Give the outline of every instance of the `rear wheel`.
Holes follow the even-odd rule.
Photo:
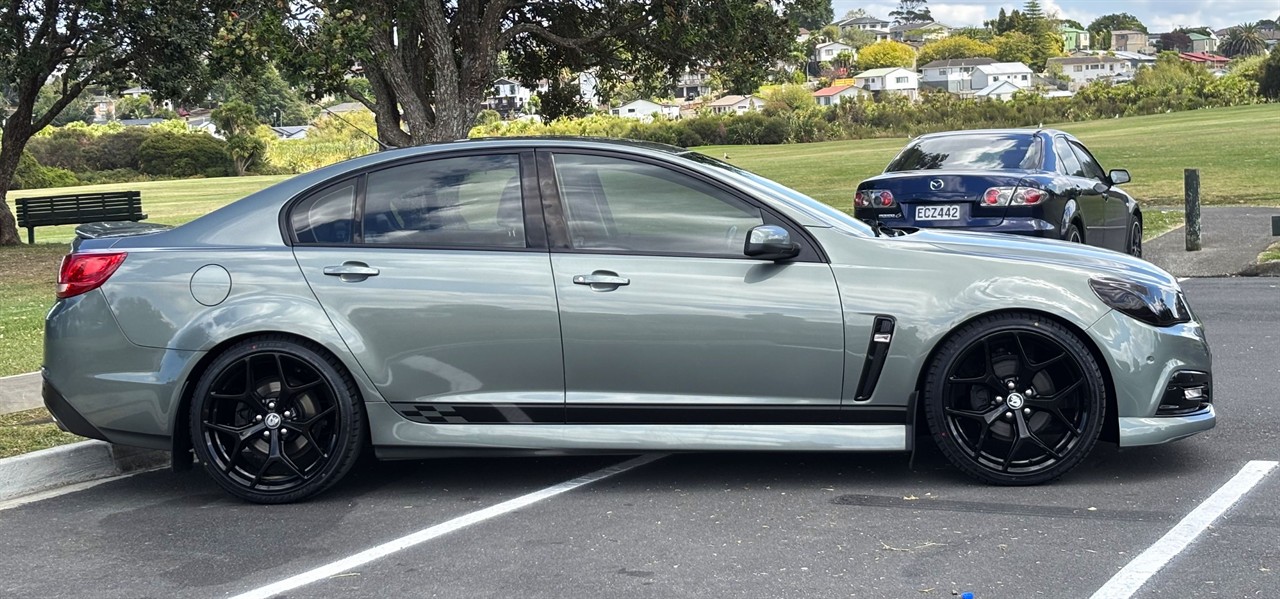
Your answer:
[[[1132,256],[1142,258],[1142,246],[1143,226],[1139,217],[1136,216],[1130,228],[1128,253]]]
[[[961,328],[941,346],[928,371],[924,391],[924,406],[929,428],[942,452],[960,469],[984,482],[1002,485],[1031,485],[1053,480],[1076,466],[1095,445],[1105,416],[1105,391],[1099,366],[1087,347],[1074,333],[1058,323],[1034,315],[1017,313],[984,317]]]
[[[1076,224],[1072,223],[1069,226],[1064,239],[1067,241],[1075,243],[1083,243],[1083,238],[1081,233]]]
[[[219,356],[208,368],[195,389],[190,412],[190,429],[195,453],[219,487],[242,499],[257,503],[285,503],[304,499],[324,490],[339,480],[352,467],[364,442],[364,422],[354,382],[337,361],[310,344],[299,343],[283,336],[267,336],[238,343]]]

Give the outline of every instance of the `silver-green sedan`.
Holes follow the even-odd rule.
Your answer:
[[[115,443],[172,450],[177,467],[199,461],[222,488],[246,500],[273,504],[307,498],[339,481],[365,449],[386,460],[465,454],[684,451],[911,451],[926,432],[957,467],[986,483],[1021,485],[1050,481],[1078,465],[1101,438],[1127,446],[1160,444],[1213,427],[1210,348],[1175,279],[1147,262],[1108,250],[997,234],[876,229],[784,186],[704,155],[668,146],[584,139],[508,139],[458,142],[379,153],[300,175],[167,232],[84,241],[62,263],[55,305],[46,318],[44,402],[66,430]]]

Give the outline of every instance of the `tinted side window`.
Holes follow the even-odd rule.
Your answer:
[[[367,244],[407,245],[441,247],[525,247],[524,221],[518,156],[513,155],[495,155],[437,159],[391,167],[368,175],[363,218],[363,241]]]
[[[747,232],[764,221],[759,210],[708,184],[664,167],[617,158],[584,155],[556,154],[553,159],[571,241],[574,248],[626,252],[741,257]]]
[[[1054,147],[1058,158],[1059,172],[1071,176],[1082,177],[1086,176],[1079,161],[1076,157],[1070,145],[1065,138],[1057,137],[1054,140]]]
[[[1070,144],[1074,151],[1084,170],[1086,177],[1102,181],[1107,180],[1105,172],[1096,160],[1079,144],[1072,142]]]
[[[352,244],[352,238],[356,184],[354,180],[321,191],[303,200],[294,206],[290,214],[290,221],[298,244]]]

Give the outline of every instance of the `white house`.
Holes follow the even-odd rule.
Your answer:
[[[966,94],[975,89],[972,82],[973,72],[976,67],[996,63],[995,59],[982,57],[978,58],[954,59],[933,61],[920,67],[921,73],[920,88],[942,89],[952,93]]]
[[[898,67],[887,67],[889,68],[872,69],[855,75],[855,85],[867,91],[876,92],[895,93],[908,96],[913,99],[918,96],[919,75],[913,71]]]
[[[857,51],[854,47],[840,42],[825,42],[815,46],[813,60],[820,62],[831,62],[843,52],[849,52],[856,60]]]
[[[892,26],[891,22],[868,16],[842,20],[833,23],[843,32],[850,30],[871,31],[886,31]]]
[[[710,85],[711,81],[710,76],[706,71],[694,70],[689,70],[684,73],[676,80],[673,92],[673,97],[677,99],[693,100],[710,94],[712,90]]]
[[[1016,93],[1025,89],[1008,80],[1002,80],[993,83],[973,93],[974,98],[1005,101],[1011,100]]]
[[[765,103],[763,99],[753,95],[748,96],[734,95],[727,95],[708,104],[714,114],[739,114],[751,111],[757,111],[763,108]]]
[[[1059,70],[1062,76],[1069,80],[1069,87],[1073,91],[1099,79],[1107,78],[1124,80],[1131,79],[1134,73],[1134,69],[1130,62],[1118,57],[1103,55],[1094,55],[1090,56],[1077,56],[1061,58],[1048,58],[1047,63],[1047,71]]]
[[[532,90],[513,80],[502,78],[493,82],[493,93],[482,102],[485,108],[497,111],[505,118],[509,118],[522,110],[533,94]]]
[[[644,99],[637,99],[615,108],[610,109],[610,113],[615,116],[640,120],[644,122],[651,122],[655,116],[662,118],[675,119],[680,117],[680,106],[673,104],[659,103]]]
[[[1021,89],[1029,89],[1033,83],[1033,72],[1031,68],[1020,62],[1007,62],[1003,63],[994,63],[975,67],[972,74],[972,89],[980,90],[1001,82],[1009,82]]]
[[[909,41],[928,42],[946,38],[950,35],[952,28],[944,24],[932,21],[924,22],[905,23],[894,26],[889,29],[893,39],[900,41]]]
[[[866,91],[852,85],[838,85],[824,88],[817,91],[812,94],[816,102],[821,106],[831,106],[840,104],[842,101],[855,99],[860,95],[866,94]]]

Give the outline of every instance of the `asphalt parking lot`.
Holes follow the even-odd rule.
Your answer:
[[[364,464],[337,488],[306,504],[260,507],[232,500],[199,471],[144,473],[0,511],[0,597],[219,597],[264,595],[276,583],[380,546],[386,556],[320,576],[280,597],[948,597],[968,590],[978,597],[1089,597],[1253,460],[1280,460],[1280,279],[1192,279],[1183,283],[1209,334],[1214,353],[1218,429],[1168,446],[1123,450],[1103,444],[1083,465],[1055,484],[1029,488],[995,488],[972,483],[926,443],[910,465],[906,454],[698,454],[662,456],[640,465],[620,457],[461,459]],[[1280,473],[1273,469],[1221,518],[1149,579],[1134,596],[1273,596],[1280,585]],[[617,464],[633,468],[476,523],[455,519]],[[439,529],[394,547],[384,544],[444,523],[457,530]]]

